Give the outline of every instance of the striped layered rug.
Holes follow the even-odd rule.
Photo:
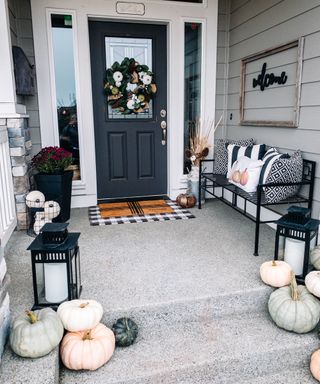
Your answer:
[[[180,207],[174,202],[170,200],[160,199],[158,200],[151,200],[131,201],[108,203],[102,203],[95,206],[89,207],[89,220],[91,225],[96,226],[102,225],[125,224],[154,221],[165,221],[186,219],[190,219],[196,217],[190,212]]]

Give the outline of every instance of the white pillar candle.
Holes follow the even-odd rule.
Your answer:
[[[292,268],[295,274],[300,276],[303,272],[304,257],[305,243],[304,241],[288,238],[286,238],[285,246],[284,261],[288,263]]]
[[[49,264],[45,264],[44,268],[45,276],[45,297],[48,302],[54,303],[58,303],[64,300],[68,297],[68,288],[66,263],[51,263]]]
[[[281,259],[282,260],[284,256],[285,244],[285,237],[283,236],[279,236],[279,240],[278,253],[278,259]]]
[[[44,291],[44,264],[40,263],[36,263],[35,266],[36,270],[37,284],[38,294],[39,296],[43,296],[44,294],[43,289]]]

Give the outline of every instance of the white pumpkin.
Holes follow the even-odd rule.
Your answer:
[[[273,260],[269,261],[263,263],[260,267],[260,275],[263,282],[273,287],[282,287],[290,284],[291,278],[292,269],[290,265],[283,261],[277,261]]]
[[[60,204],[55,201],[46,201],[43,206],[44,210],[44,214],[47,218],[51,220],[55,218],[59,215],[60,211]]]
[[[35,222],[33,227],[35,234],[39,234],[42,228],[46,223],[50,223],[51,221],[50,219],[45,216],[44,212],[36,212],[35,218]]]
[[[35,190],[28,193],[26,197],[26,205],[30,208],[42,208],[45,201],[45,197],[43,193],[39,191]]]
[[[318,245],[311,251],[310,256],[310,261],[313,266],[318,270],[320,270],[320,245]]]
[[[65,329],[71,332],[74,332],[86,330],[94,328],[100,321],[102,317],[103,313],[103,309],[101,304],[94,300],[72,300],[61,303],[58,308],[57,312],[63,324]]]
[[[319,298],[320,298],[320,271],[313,271],[309,273],[308,273],[305,279],[305,284],[309,292],[313,294],[315,296]]]
[[[270,315],[276,324],[281,328],[298,333],[307,333],[316,327],[320,318],[320,302],[302,285],[297,286],[296,280],[294,274],[292,276],[291,286],[282,287],[274,291],[270,296],[268,307]]]
[[[46,308],[36,311],[27,311],[26,314],[19,316],[13,321],[12,329],[10,335],[10,344],[14,352],[20,356],[34,358],[41,357],[51,352],[54,348],[58,346],[63,336],[64,331],[62,323],[55,311],[50,308]]]

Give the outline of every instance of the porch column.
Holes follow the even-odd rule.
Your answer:
[[[0,117],[6,117],[11,115],[25,113],[25,107],[17,103],[14,74],[12,52],[9,17],[9,13],[7,0],[0,0],[0,53],[1,51],[0,60],[0,85],[1,83],[0,92]]]
[[[16,223],[15,218],[13,192],[12,180],[10,180],[10,161],[8,143],[8,138],[6,130],[6,119],[3,117],[16,112],[16,102],[14,76],[12,61],[11,42],[7,0],[0,0],[0,85],[0,160],[1,164],[0,171],[0,183],[2,184],[6,181],[9,185],[1,186],[0,191],[0,273],[0,362],[6,340],[9,333],[10,319],[9,299],[8,292],[9,277],[6,271],[6,263],[4,257],[4,244],[14,228]],[[9,204],[8,211],[2,206]],[[5,193],[8,188],[8,195]]]
[[[9,184],[7,190],[11,196],[6,197],[7,200],[13,200],[14,208],[14,222],[18,229],[26,229],[28,226],[27,210],[25,202],[25,197],[30,188],[29,177],[29,166],[31,155],[32,145],[30,137],[30,131],[28,127],[28,118],[25,105],[19,103],[19,98],[16,93],[12,47],[9,13],[8,0],[0,0],[0,85],[0,128],[8,137],[9,150],[6,150],[5,158],[10,168],[12,180],[7,180]],[[5,234],[6,238],[10,237],[10,232],[8,227]],[[2,237],[0,232],[0,243]]]

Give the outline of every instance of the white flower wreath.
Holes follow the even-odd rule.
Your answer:
[[[132,58],[125,58],[121,63],[115,62],[111,67],[107,69],[105,79],[104,89],[107,96],[107,100],[112,109],[116,109],[123,114],[140,113],[148,109],[150,101],[154,96],[157,90],[156,84],[153,81],[153,74],[149,69],[147,65],[141,65]]]

